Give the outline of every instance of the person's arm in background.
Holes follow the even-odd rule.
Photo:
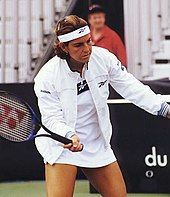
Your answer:
[[[159,115],[170,118],[170,105],[167,104],[163,99],[161,95],[156,94],[151,90],[149,86],[145,85],[138,80],[131,74],[127,72],[125,67],[122,66],[120,61],[111,53],[110,52],[110,56],[108,52],[108,56],[106,59],[108,60],[107,63],[109,67],[109,80],[111,85],[121,96],[135,104],[137,106],[154,115]]]
[[[127,60],[126,49],[121,39],[117,33],[115,32],[114,32],[112,40],[112,50],[111,52],[115,55],[116,55],[119,60],[121,61],[122,65],[125,65],[123,66],[127,67]]]

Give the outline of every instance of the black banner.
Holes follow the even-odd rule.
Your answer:
[[[170,120],[162,117],[153,116],[131,104],[116,104],[114,105],[110,105],[111,118],[114,131],[111,142],[114,151],[117,157],[125,179],[127,187],[129,192],[154,193],[170,193],[170,165],[169,161],[170,155]]]

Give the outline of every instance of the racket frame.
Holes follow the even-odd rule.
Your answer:
[[[53,131],[51,131],[46,127],[45,127],[37,116],[34,111],[28,103],[21,98],[12,93],[10,93],[6,91],[0,91],[0,94],[5,94],[10,96],[11,94],[11,97],[15,98],[15,99],[20,101],[21,103],[25,105],[31,114],[32,115],[31,119],[32,117],[32,131],[31,129],[30,134],[27,139],[22,141],[18,141],[17,143],[22,142],[33,140],[37,137],[49,137],[60,142],[64,144],[67,144],[72,143],[72,140],[57,134],[52,132]],[[50,133],[48,134],[40,134],[36,135],[37,133],[36,129],[35,131],[36,125],[38,125],[44,129],[47,133]],[[15,142],[14,140],[13,142]]]

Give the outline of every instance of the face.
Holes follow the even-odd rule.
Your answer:
[[[68,46],[65,46],[65,51],[67,51],[72,59],[76,60],[77,62],[86,63],[88,62],[91,54],[92,49],[91,38],[90,34],[89,34],[87,35],[86,35],[82,37],[69,42]]]
[[[92,28],[99,29],[103,28],[105,24],[105,14],[103,13],[92,13],[94,14],[90,14],[88,20],[89,23]]]

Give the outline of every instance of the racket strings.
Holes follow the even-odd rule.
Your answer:
[[[6,136],[6,139],[8,135],[9,137],[18,139],[19,137],[21,140],[25,140],[28,136],[29,135],[23,132],[21,133],[20,134],[18,137],[18,132],[16,132],[13,130],[11,135],[11,129],[10,131],[8,130],[4,130],[6,131],[1,130],[0,132],[2,136]],[[27,127],[24,128],[23,126],[23,129],[27,129]]]
[[[30,111],[26,105],[19,100],[12,96],[7,94],[0,94],[0,135],[5,138],[12,141],[16,141],[17,142],[26,140],[29,137],[32,130],[32,115],[30,112]]]
[[[5,133],[6,132],[1,132],[1,136],[7,139],[11,139],[11,141],[18,141],[18,139],[22,140],[23,142],[25,139],[25,137],[19,136],[19,139],[17,133],[16,136],[14,132],[11,136],[11,134],[7,132]],[[26,137],[27,137],[27,136],[26,135]]]

